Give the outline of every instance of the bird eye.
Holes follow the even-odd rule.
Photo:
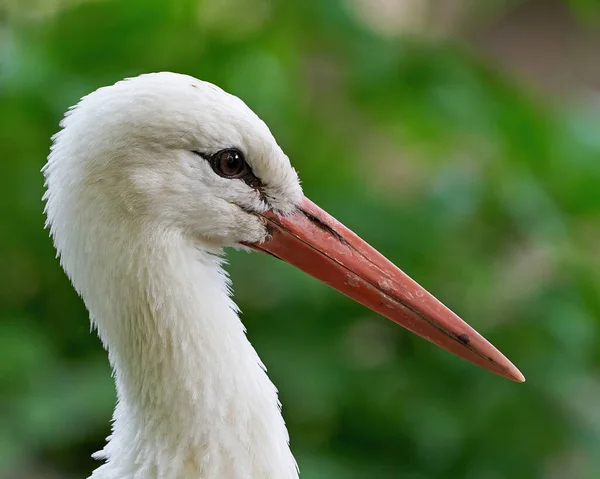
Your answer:
[[[249,167],[244,158],[242,153],[235,149],[224,149],[211,156],[211,164],[214,171],[221,176],[227,178],[241,178],[248,174],[249,170]]]
[[[212,155],[205,154],[196,150],[192,152],[209,162],[214,172],[222,177],[230,179],[240,179],[253,188],[258,189],[262,187],[262,183],[260,179],[255,176],[251,168],[245,160],[242,152],[234,148],[228,148],[217,152]]]

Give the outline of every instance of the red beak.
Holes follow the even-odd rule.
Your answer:
[[[508,359],[471,327],[372,247],[304,196],[297,211],[289,216],[279,216],[271,212],[264,214],[271,237],[264,242],[248,245],[271,254],[295,266],[353,299],[433,343],[475,364],[514,381],[525,382],[524,376]]]

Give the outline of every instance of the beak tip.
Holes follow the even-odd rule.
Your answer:
[[[514,382],[518,383],[522,383],[526,382],[526,378],[517,367],[512,364],[509,360],[505,358],[506,360],[503,369],[502,375],[508,379]]]
[[[511,379],[516,382],[518,383],[522,383],[526,382],[526,378],[525,377],[519,370],[515,368],[514,372],[511,373],[513,373]]]

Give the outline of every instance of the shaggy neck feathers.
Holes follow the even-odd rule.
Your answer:
[[[189,245],[183,237],[169,236],[160,241],[137,242],[136,248],[124,248],[122,243],[111,251],[112,257],[96,262],[96,277],[103,276],[102,287],[84,293],[84,298],[103,341],[108,347],[110,360],[115,373],[118,401],[114,416],[113,432],[106,447],[96,456],[107,461],[90,476],[94,479],[229,479],[254,478],[291,479],[297,477],[297,468],[288,446],[288,435],[281,415],[276,389],[268,378],[257,354],[247,339],[235,305],[229,297],[229,282],[219,257]],[[103,248],[99,245],[95,253],[100,256]]]

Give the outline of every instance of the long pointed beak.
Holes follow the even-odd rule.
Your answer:
[[[377,251],[351,231],[304,196],[297,212],[289,216],[279,216],[271,212],[264,215],[271,237],[263,243],[254,243],[249,246],[269,253],[295,266],[353,299],[433,343],[473,363],[516,382],[525,382],[524,376],[506,357],[471,327]]]

